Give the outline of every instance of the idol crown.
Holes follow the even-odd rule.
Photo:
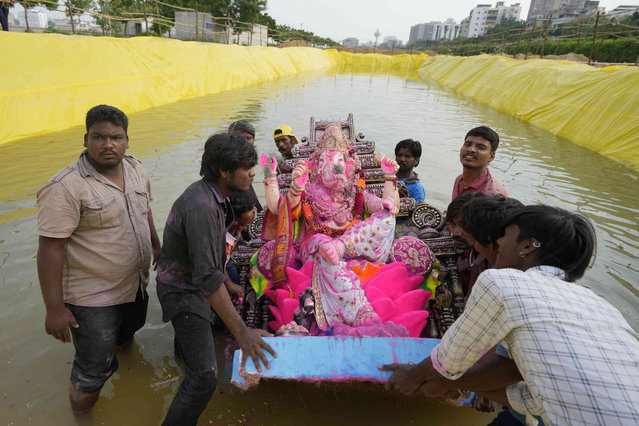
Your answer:
[[[351,149],[351,142],[343,135],[341,126],[338,124],[328,124],[325,129],[324,132],[317,142],[317,149],[321,152],[328,150],[337,150],[347,155],[348,155]]]

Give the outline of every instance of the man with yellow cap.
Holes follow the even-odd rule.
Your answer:
[[[287,125],[282,125],[273,130],[273,137],[278,150],[284,159],[292,159],[292,149],[298,142],[295,136],[292,131],[291,127]]]

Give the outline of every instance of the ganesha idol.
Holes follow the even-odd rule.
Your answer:
[[[251,282],[259,295],[266,294],[275,304],[270,307],[275,319],[268,325],[279,334],[372,336],[389,337],[407,336],[418,337],[426,323],[428,312],[423,309],[431,293],[418,287],[429,272],[435,257],[426,244],[417,238],[408,236],[394,239],[395,219],[399,203],[396,175],[398,164],[379,153],[374,156],[384,172],[384,185],[382,199],[366,191],[359,159],[339,124],[329,124],[326,128],[309,160],[298,162],[291,175],[292,181],[288,192],[283,194],[278,185],[276,160],[262,155],[260,162],[264,169],[267,209],[262,229],[262,239],[267,241],[252,260],[257,267]]]

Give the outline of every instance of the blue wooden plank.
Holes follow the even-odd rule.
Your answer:
[[[264,339],[279,355],[275,360],[270,354],[265,352],[271,364],[271,369],[262,368],[262,373],[257,373],[251,359],[246,362],[246,372],[251,375],[266,378],[305,381],[363,381],[386,382],[392,373],[378,370],[381,364],[419,362],[430,355],[433,348],[439,343],[440,339],[404,338],[380,338],[332,337],[318,336],[291,338],[281,337]],[[238,374],[241,355],[240,350],[234,353],[232,382],[241,387],[245,387],[248,383]]]

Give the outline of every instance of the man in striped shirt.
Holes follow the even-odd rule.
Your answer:
[[[505,220],[505,235],[498,240],[499,250],[494,269],[482,272],[475,285],[465,311],[449,330],[428,358],[416,366],[393,364],[381,368],[394,371],[386,387],[407,394],[421,393],[427,396],[436,396],[457,388],[469,389],[513,408],[526,416],[527,424],[537,424],[532,415],[539,415],[546,424],[563,424],[622,425],[639,423],[639,336],[627,323],[617,309],[590,290],[572,283],[582,276],[590,261],[595,248],[595,235],[591,224],[582,216],[547,206],[528,206],[517,211]],[[493,356],[491,350],[499,341],[508,350],[523,380],[519,380],[511,371],[506,379],[498,368],[482,367],[487,357]]]

